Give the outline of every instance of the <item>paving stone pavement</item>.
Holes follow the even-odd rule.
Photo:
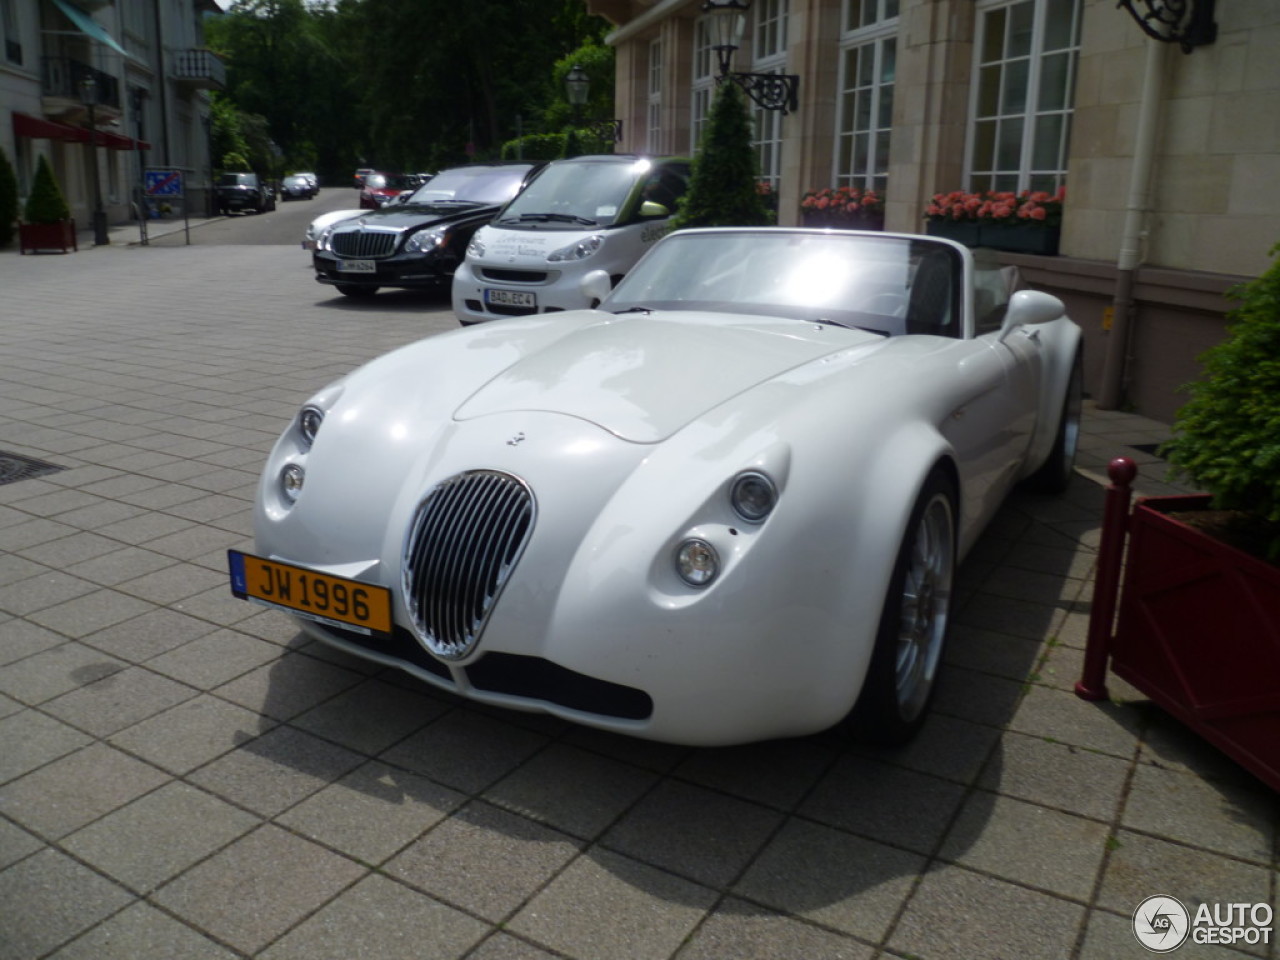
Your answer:
[[[305,639],[283,615],[232,599],[226,584],[226,548],[251,548],[249,515],[259,464],[298,403],[331,379],[384,350],[455,326],[444,298],[395,292],[357,304],[316,285],[297,247],[115,245],[64,257],[0,255],[0,449],[65,469],[0,485],[0,960],[186,960],[192,958],[431,960],[783,960],[1131,958],[1148,956],[1131,932],[1131,915],[1145,897],[1166,893],[1187,904],[1266,903],[1277,909],[1277,796],[1112,677],[1110,703],[1084,703],[1070,692],[1082,665],[1106,462],[1123,453],[1144,461],[1141,492],[1168,492],[1158,459],[1136,449],[1166,437],[1165,426],[1128,414],[1087,410],[1078,477],[1061,500],[1015,494],[962,567],[953,640],[934,715],[917,741],[895,752],[849,746],[828,735],[728,749],[684,749],[605,735],[549,719],[473,706]],[[1187,945],[1176,954],[1188,958],[1280,957],[1275,945]]]

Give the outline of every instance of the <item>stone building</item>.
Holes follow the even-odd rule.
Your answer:
[[[1087,389],[1105,405],[1129,407],[1168,420],[1182,400],[1177,388],[1197,375],[1197,354],[1222,337],[1227,289],[1267,268],[1280,229],[1280,101],[1280,3],[1265,0],[1192,0],[902,0],[753,0],[733,72],[793,75],[799,88],[795,111],[755,109],[762,175],[777,189],[780,223],[796,223],[805,191],[842,185],[884,190],[887,230],[922,231],[927,203],[936,191],[1067,189],[1057,256],[1006,254],[1033,284],[1062,296],[1087,335]],[[620,150],[666,154],[694,150],[718,72],[703,0],[585,0],[587,9],[616,25],[607,40],[616,50],[616,111],[624,132]],[[1190,33],[1194,46],[1156,40],[1145,32],[1138,18],[1156,33]],[[1187,15],[1167,26],[1156,19],[1182,11]]]
[[[39,155],[47,156],[79,227],[88,228],[97,209],[112,223],[128,220],[145,203],[144,170],[154,168],[183,172],[184,196],[156,198],[175,215],[185,206],[193,212],[204,213],[211,175],[209,160],[209,105],[206,91],[225,87],[224,63],[203,47],[203,16],[221,12],[214,0],[0,0],[0,145],[14,164],[22,197],[28,191]]]

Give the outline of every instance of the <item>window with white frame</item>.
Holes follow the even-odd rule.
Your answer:
[[[751,73],[786,73],[786,67],[789,0],[760,0],[753,7],[750,49],[752,56]],[[782,115],[779,110],[767,110],[753,106],[754,141],[757,153],[761,180],[769,184],[774,191],[778,188],[781,171]]]
[[[716,57],[712,49],[707,16],[695,21],[693,44],[693,67],[691,75],[690,134],[691,138],[688,149],[691,154],[698,149],[716,86]]]
[[[845,0],[842,12],[842,28],[840,46],[839,93],[837,120],[836,184],[883,192],[887,186],[896,65],[899,0]]]
[[[1081,0],[1006,0],[982,4],[978,9],[973,90],[967,160],[969,189],[1024,192],[1034,190],[1054,191],[1065,182],[1076,70],[1080,40]]]
[[[24,61],[23,51],[18,24],[18,17],[16,7],[16,0],[0,0],[0,39],[3,43],[3,56],[6,61],[21,66]]]
[[[662,153],[661,133],[662,119],[662,44],[660,39],[654,39],[649,46],[647,97],[647,109],[646,150],[652,154]]]

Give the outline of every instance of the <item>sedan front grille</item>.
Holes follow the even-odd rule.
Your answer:
[[[358,230],[354,231],[335,232],[331,235],[330,243],[333,253],[341,257],[356,258],[373,258],[390,256],[394,251],[399,234],[394,232],[374,232]]]
[[[473,471],[454,476],[434,488],[420,504],[405,545],[404,584],[407,607],[418,634],[433,653],[445,659],[461,659],[473,649],[532,532],[535,510],[532,493],[521,480],[508,474],[491,471]]]

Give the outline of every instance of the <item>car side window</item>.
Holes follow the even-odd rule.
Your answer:
[[[675,213],[678,201],[687,190],[689,173],[687,169],[670,166],[662,166],[652,172],[642,189],[642,200],[659,203],[668,209],[671,213]]]
[[[936,248],[923,253],[919,258],[910,279],[905,318],[905,329],[907,334],[922,334],[957,338],[961,336],[958,306],[960,298],[958,293],[959,279],[962,274],[959,252],[938,244]]]

